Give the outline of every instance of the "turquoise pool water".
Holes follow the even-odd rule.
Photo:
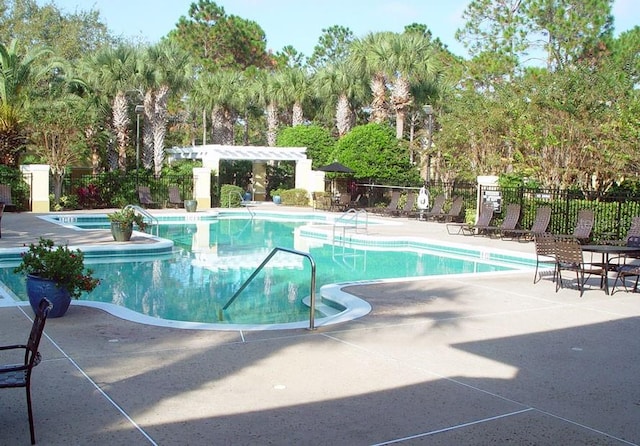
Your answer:
[[[221,309],[274,247],[285,247],[310,253],[317,265],[316,277],[317,291],[325,284],[365,280],[451,274],[503,271],[514,267],[484,259],[471,257],[472,252],[436,252],[428,246],[403,246],[400,242],[361,245],[353,241],[331,244],[325,239],[330,238],[314,231],[313,226],[298,230],[302,225],[309,225],[310,221],[287,221],[264,219],[221,218],[190,223],[163,224],[159,225],[159,236],[174,241],[174,248],[170,254],[143,258],[103,258],[88,256],[88,262],[102,282],[95,291],[84,296],[83,300],[112,303],[145,315],[169,320],[214,323],[249,324],[272,324],[309,320],[309,309],[301,300],[310,294],[310,264],[305,258],[282,252],[278,253],[226,311]],[[5,265],[0,270],[0,280],[21,299],[27,300],[23,278],[12,273],[12,268]],[[87,223],[100,226],[99,222]]]

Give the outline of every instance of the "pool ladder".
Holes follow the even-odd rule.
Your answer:
[[[338,262],[338,258],[341,258],[341,263],[355,271],[357,258],[362,256],[355,254],[355,249],[351,246],[351,252],[347,253],[347,244],[351,245],[347,239],[346,234],[347,229],[354,229],[357,234],[361,229],[366,233],[368,230],[368,213],[363,209],[358,209],[350,208],[334,221],[332,239],[332,258],[334,262]],[[336,239],[336,228],[342,228],[342,236]],[[336,248],[343,249],[341,253],[336,253]],[[352,259],[352,264],[347,263],[347,259]],[[363,255],[363,256],[366,263],[366,255]]]
[[[143,216],[144,219],[147,219],[152,228],[155,227],[156,231],[154,232],[157,237],[159,234],[159,220],[143,208],[137,205],[129,204],[123,209],[132,209],[136,212]]]
[[[249,213],[251,217],[251,219],[253,219],[255,215],[253,211],[250,208],[250,202],[246,202],[242,194],[238,192],[230,191],[228,197],[228,207],[231,207],[231,196],[237,194],[240,198],[240,205],[246,208]]]
[[[310,300],[309,305],[310,309],[309,322],[309,330],[315,330],[315,310],[316,294],[315,290],[316,286],[316,264],[312,256],[308,253],[292,249],[280,247],[275,247],[269,254],[235,293],[223,307],[222,311],[226,310],[236,299],[240,294],[266,265],[279,251],[281,251],[307,258],[309,260],[311,268],[310,289]]]
[[[342,241],[345,242],[346,230],[349,229],[355,229],[356,234],[361,229],[366,233],[368,229],[368,215],[365,209],[361,209],[359,210],[351,208],[346,211],[335,220],[333,224],[333,232],[332,239],[335,244],[336,238],[336,228],[342,228]],[[361,221],[361,216],[365,220]]]

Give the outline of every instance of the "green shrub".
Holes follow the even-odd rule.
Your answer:
[[[330,131],[322,127],[315,125],[300,125],[292,127],[285,127],[278,133],[276,145],[282,147],[307,147],[307,158],[312,159],[314,167],[319,167],[332,162],[331,155],[335,144],[335,140],[331,135]]]
[[[220,194],[220,207],[225,208],[236,207],[240,207],[242,199],[241,198],[244,192],[242,188],[238,186],[227,184],[221,185]]]
[[[282,203],[283,205],[294,206],[309,206],[309,196],[306,190],[302,189],[291,189],[287,190],[279,189],[272,192],[272,196],[277,195],[281,196]]]
[[[332,158],[355,171],[353,175],[357,180],[366,179],[374,179],[383,183],[404,186],[418,186],[424,181],[420,179],[418,168],[410,163],[409,159],[408,148],[400,143],[395,137],[394,130],[389,126],[372,123],[355,127],[335,144],[335,150]]]

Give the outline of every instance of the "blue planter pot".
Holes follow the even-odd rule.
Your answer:
[[[48,317],[52,318],[61,317],[66,313],[71,301],[70,293],[65,288],[61,288],[56,285],[55,281],[31,275],[27,275],[26,282],[26,288],[30,303],[32,308],[35,312],[42,297],[46,297],[51,302],[53,306],[49,312]]]
[[[281,197],[278,195],[276,195],[272,197],[273,203],[275,203],[277,205],[281,204]]]

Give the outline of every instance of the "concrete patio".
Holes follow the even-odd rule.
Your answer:
[[[640,444],[640,296],[620,290],[608,297],[595,284],[580,297],[576,289],[565,288],[556,293],[550,276],[533,285],[533,271],[528,272],[349,286],[346,290],[372,303],[373,311],[361,319],[315,330],[221,332],[172,329],[138,324],[74,302],[65,317],[48,320],[41,349],[44,360],[35,370],[32,389],[37,441],[41,445],[206,445],[305,444],[328,445],[420,444],[441,445],[529,444],[533,445]],[[75,244],[110,242],[110,235],[61,228],[42,221],[30,212],[3,216],[0,248],[18,247],[42,235]],[[408,235],[533,254],[533,244],[448,234],[442,224],[403,219],[393,219],[393,228],[371,227],[370,233]],[[24,389],[1,390],[0,445],[29,445],[29,436]],[[32,313],[28,306],[17,306],[0,298],[0,345],[26,342]],[[1,355],[0,363],[12,362]]]

